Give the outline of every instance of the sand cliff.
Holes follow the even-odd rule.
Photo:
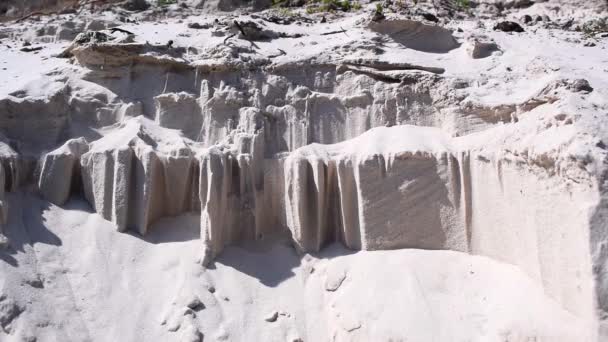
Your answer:
[[[39,51],[0,49],[10,64],[5,76],[19,81],[0,83],[0,220],[4,232],[0,237],[6,264],[38,264],[20,260],[36,253],[36,242],[47,230],[60,236],[55,248],[73,253],[60,243],[74,234],[83,238],[116,239],[117,246],[99,249],[120,255],[129,243],[153,262],[151,241],[188,230],[187,254],[166,247],[168,258],[199,260],[197,266],[173,268],[190,311],[170,308],[160,331],[142,322],[142,335],[154,340],[201,339],[212,330],[216,340],[242,340],[247,333],[271,340],[355,340],[415,338],[430,340],[421,330],[401,331],[386,316],[374,323],[380,308],[355,300],[365,283],[363,272],[374,272],[400,286],[372,285],[379,291],[401,291],[412,278],[388,276],[376,255],[401,258],[403,267],[423,259],[398,250],[411,250],[458,265],[469,259],[486,278],[470,286],[480,293],[497,282],[522,282],[504,291],[530,291],[531,324],[522,324],[513,314],[487,313],[485,309],[509,307],[503,302],[473,307],[498,325],[487,329],[445,329],[437,338],[447,341],[449,335],[484,340],[601,340],[605,338],[608,286],[605,276],[606,212],[606,86],[601,31],[590,49],[582,51],[580,39],[592,39],[565,26],[572,19],[585,31],[585,14],[601,16],[602,4],[574,9],[563,3],[550,22],[542,17],[551,10],[550,3],[502,8],[511,19],[536,13],[542,19],[527,24],[525,32],[506,33],[490,27],[501,20],[488,1],[452,17],[424,2],[411,9],[387,7],[381,19],[371,4],[359,13],[332,14],[327,22],[315,22],[321,14],[288,16],[297,24],[278,22],[271,10],[230,18],[186,2],[167,6],[161,20],[157,6],[137,14],[137,21],[125,21],[123,9],[77,15],[64,14],[2,25],[0,33],[13,45],[22,36]],[[276,252],[279,259],[296,252],[300,261],[292,267],[303,281],[315,277],[306,264],[339,267],[313,283],[332,293],[338,291],[345,279],[356,279],[342,299],[330,299],[337,312],[285,303],[298,313],[271,312],[265,322],[295,320],[269,335],[243,316],[241,329],[221,317],[222,304],[213,304],[213,317],[202,323],[188,292],[200,293],[196,278],[207,277],[230,289],[225,281],[247,281],[221,267],[234,263],[246,273],[247,261],[233,259],[240,253],[235,245],[274,250],[286,243],[294,247]],[[21,279],[8,268],[7,304],[3,304],[0,338],[28,338],[27,327],[44,315],[25,305],[9,283]],[[331,316],[323,333],[314,332],[304,321],[315,313]],[[67,327],[66,340],[107,340],[96,334],[100,321],[83,336]],[[135,235],[138,243],[106,232],[91,233],[96,225]],[[434,278],[425,274],[421,291],[436,297]],[[85,246],[87,263],[94,265],[104,252]],[[84,200],[99,219],[75,213]],[[60,338],[43,329],[31,336],[47,341]],[[60,224],[71,220],[87,232],[70,232]],[[330,300],[310,289],[311,306]],[[449,292],[469,281],[455,278],[445,285]],[[50,219],[33,223],[36,205]],[[276,274],[266,273],[258,278],[266,288]],[[39,63],[30,74],[19,60]],[[100,284],[114,301],[125,300]],[[573,321],[571,330],[550,327]],[[269,301],[273,292],[249,300]],[[249,284],[246,293],[266,290]],[[484,267],[498,267],[501,271],[490,275]],[[441,311],[441,305],[427,303],[431,311]],[[110,277],[124,277],[108,266]],[[377,300],[390,302],[390,295],[378,295]],[[347,314],[359,305],[358,318]],[[283,288],[280,293],[309,292]],[[69,265],[72,257],[55,256]],[[572,62],[575,54],[588,64]],[[76,284],[89,297],[97,295]],[[73,301],[62,301],[63,308],[71,307]]]

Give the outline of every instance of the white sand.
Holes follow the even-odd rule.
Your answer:
[[[552,1],[497,14],[492,1],[481,1],[473,16],[447,20],[447,14],[422,1],[414,10],[387,7],[384,21],[370,22],[375,3],[364,3],[361,11],[327,14],[327,23],[320,23],[321,13],[308,16],[315,22],[283,25],[259,19],[275,10],[250,14],[216,12],[231,5],[221,1],[194,8],[195,1],[128,15],[117,6],[103,12],[56,15],[0,24],[0,185],[0,312],[0,341],[555,341],[602,341],[608,338],[608,266],[607,252],[608,186],[605,181],[608,134],[608,40],[599,33],[593,37],[562,26],[573,18],[573,28],[605,16],[606,5],[597,1]],[[506,19],[520,21],[523,14],[551,16],[514,34],[491,30],[495,23]],[[247,41],[232,21],[255,21],[269,39]],[[72,43],[74,37],[87,30],[98,30],[115,38],[107,42]],[[425,22],[416,10],[436,13],[441,23]],[[116,26],[134,33],[133,37],[107,30]],[[22,52],[25,39],[41,51]],[[207,28],[188,28],[192,22],[211,25]],[[70,58],[54,57],[64,51]]]
[[[187,215],[159,221],[145,239],[127,234],[116,234],[110,223],[91,213],[83,201],[69,201],[64,210],[28,196],[12,196],[15,231],[10,232],[16,243],[23,243],[20,251],[2,264],[3,289],[11,295],[28,299],[27,308],[13,327],[15,333],[2,339],[15,342],[32,335],[46,341],[63,340],[127,341],[144,340],[163,341],[180,340],[180,333],[190,324],[205,334],[205,339],[216,340],[225,333],[228,340],[242,341],[252,337],[269,341],[293,340],[298,337],[304,340],[357,340],[384,339],[501,341],[539,338],[549,340],[573,341],[586,335],[583,323],[544,294],[542,288],[515,267],[486,258],[446,251],[403,250],[353,253],[334,244],[316,257],[296,255],[290,246],[280,241],[228,248],[209,270],[204,272],[194,260],[199,250],[197,216]],[[198,297],[205,307],[192,322],[182,310],[193,297]],[[277,321],[270,324],[263,319],[273,311],[280,312]],[[43,288],[33,288],[24,281],[40,278]],[[345,276],[335,291],[327,291],[328,284]],[[169,332],[168,328],[177,321],[183,327],[177,332]],[[42,221],[27,218],[38,214],[43,210]],[[215,287],[215,294],[208,291],[209,286]]]

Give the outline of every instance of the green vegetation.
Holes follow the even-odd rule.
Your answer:
[[[337,2],[339,3],[339,7],[344,11],[350,11],[352,8],[352,6],[349,0],[344,0]]]
[[[406,0],[397,0],[396,2],[395,0],[395,5],[397,8],[404,9],[408,7],[407,2]],[[417,4],[416,0],[415,2],[414,0],[414,5]]]
[[[358,10],[362,8],[361,4],[357,1],[352,2],[349,0],[321,0],[320,5],[307,7],[306,11],[308,14],[324,12],[328,12],[341,11],[347,12],[353,10]],[[312,0],[311,3],[319,3],[319,0]]]
[[[287,0],[273,0],[271,1],[272,7],[280,7],[287,3]]]
[[[593,19],[588,21],[581,25],[580,30],[584,34],[590,37],[596,36],[596,34],[608,32],[608,17],[603,17],[605,18]]]
[[[457,6],[461,9],[468,9],[470,6],[471,5],[470,0],[456,0],[456,2]]]
[[[168,5],[177,3],[177,0],[157,0],[157,4],[160,6],[166,6]]]
[[[378,15],[382,16],[384,11],[384,9],[381,3],[376,3],[375,14]]]
[[[281,7],[277,9],[277,15],[281,17],[293,17],[297,15],[291,10],[287,8]]]

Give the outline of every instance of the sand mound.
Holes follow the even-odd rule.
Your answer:
[[[69,202],[64,209],[53,206],[44,212],[44,221],[38,224],[27,219],[41,203],[37,198],[12,196],[14,207],[11,219],[24,225],[19,229],[13,225],[8,233],[13,241],[30,238],[36,243],[36,250],[26,247],[24,252],[13,255],[20,268],[0,264],[6,298],[0,301],[7,309],[9,303],[18,309],[19,315],[0,313],[11,326],[8,341],[34,336],[45,341],[63,337],[71,340],[134,341],[144,337],[149,340],[166,341],[204,333],[204,339],[238,341],[253,338],[268,341],[317,340],[360,341],[409,337],[422,340],[482,339],[486,341],[515,341],[534,338],[555,341],[585,340],[587,335],[584,322],[546,295],[542,287],[516,267],[487,258],[448,251],[401,250],[354,253],[337,245],[329,246],[322,254],[301,258],[280,240],[228,248],[216,261],[213,268],[202,273],[199,265],[192,262],[201,248],[194,236],[197,232],[198,217],[188,215],[163,220],[153,226],[146,241],[128,234],[117,234],[110,223],[89,212],[86,204],[78,200]],[[41,278],[43,287],[33,287],[20,278],[18,269],[28,273],[30,282]],[[34,255],[41,261],[38,268],[26,261]],[[6,285],[21,281],[20,292]],[[60,253],[62,248],[75,248],[79,253]],[[126,312],[130,320],[115,320]],[[267,322],[276,311],[276,321]],[[46,239],[34,234],[46,232]],[[52,245],[58,238],[62,247]],[[56,296],[44,295],[52,291]],[[132,330],[134,324],[142,328]]]

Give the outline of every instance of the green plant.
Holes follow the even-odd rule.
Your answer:
[[[608,32],[608,16],[603,18],[590,20],[581,25],[580,30],[587,36],[593,36],[599,33],[603,33]]]
[[[272,7],[279,7],[283,5],[286,1],[287,0],[272,0]]]
[[[157,0],[157,4],[160,6],[166,6],[168,5],[177,3],[177,0]]]
[[[312,7],[307,7],[306,9],[306,13],[310,15],[311,14],[313,14],[317,12],[318,7],[314,6]]]
[[[333,12],[339,10],[347,12],[351,10],[356,5],[361,9],[361,5],[357,3],[353,4],[348,0],[321,0],[321,4],[318,6],[311,6],[306,9],[307,14],[310,14],[322,12]],[[316,3],[319,0],[314,0],[310,2]]]
[[[282,7],[278,9],[277,10],[277,15],[281,17],[293,17],[297,15],[291,10],[287,8]]]
[[[384,9],[381,3],[376,3],[375,13],[378,15],[383,15]]]
[[[359,10],[363,7],[362,6],[358,1],[355,1],[352,5],[352,9],[355,10]]]
[[[352,6],[349,0],[343,0],[339,2],[338,1],[338,6],[344,11],[350,11],[352,8]]]
[[[470,6],[471,5],[470,0],[456,0],[456,5],[461,9],[468,9]]]

